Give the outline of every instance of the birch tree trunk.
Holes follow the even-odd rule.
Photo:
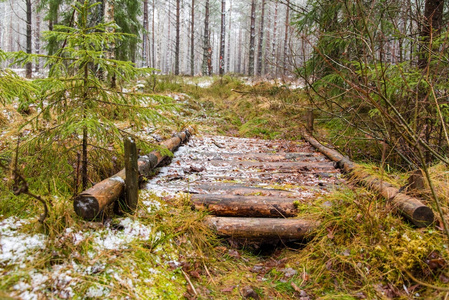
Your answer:
[[[254,69],[255,39],[255,15],[256,5],[255,0],[252,0],[251,5],[251,17],[250,32],[249,51],[248,76],[253,76],[254,74]]]
[[[257,75],[260,76],[262,75],[262,71],[263,53],[264,31],[265,30],[264,25],[264,20],[265,10],[266,0],[262,0],[261,16],[259,32],[259,43],[258,48],[257,67]]]

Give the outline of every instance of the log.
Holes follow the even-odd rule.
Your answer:
[[[195,191],[198,189],[199,191],[203,190],[209,192],[213,192],[222,191],[229,194],[238,195],[248,195],[271,196],[281,197],[284,196],[289,197],[292,195],[292,191],[287,190],[268,188],[248,186],[245,186],[241,184],[224,183],[220,182],[219,184],[213,183],[208,184],[204,183],[205,184],[196,185],[192,184],[190,187]],[[195,192],[191,194],[199,194]]]
[[[75,197],[73,203],[75,212],[81,217],[87,220],[92,220],[99,216],[105,207],[120,197],[124,190],[126,174],[124,168],[120,172],[98,183]],[[164,158],[168,157],[168,153],[173,152],[184,142],[189,138],[192,133],[192,129],[188,128],[183,131],[176,134],[171,138],[163,142],[159,146],[166,151],[154,151],[149,154],[139,158],[138,163],[139,177],[146,177],[150,175],[152,170],[158,166]]]
[[[326,147],[321,144],[304,130],[301,133],[304,139],[330,159],[336,162],[338,167],[345,171],[347,173],[358,183],[380,194],[393,205],[394,209],[396,210],[418,227],[424,227],[428,226],[434,222],[434,214],[431,208],[422,203],[419,199],[407,195],[400,192],[399,189],[365,172],[356,164],[352,162],[346,157],[334,150]]]
[[[295,239],[302,239],[310,236],[316,230],[319,225],[319,222],[311,220],[299,219],[287,219],[265,218],[250,218],[228,217],[217,217],[209,216],[205,218],[205,223],[211,228],[220,236],[236,238],[259,239],[280,239],[284,240]]]
[[[207,210],[212,214],[218,216],[249,217],[291,217],[296,216],[297,210],[294,204],[294,198],[273,197],[253,196],[240,196],[216,194],[198,194],[194,195],[191,195],[191,200],[195,209],[200,210]]]

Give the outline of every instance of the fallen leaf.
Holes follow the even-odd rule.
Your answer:
[[[234,290],[235,286],[231,286],[227,287],[223,289],[221,289],[221,292],[232,292]]]
[[[294,290],[299,293],[302,291],[294,282],[291,282],[291,285]]]

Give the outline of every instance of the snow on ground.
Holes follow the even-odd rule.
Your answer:
[[[224,182],[249,186],[279,188],[289,190],[294,198],[298,200],[306,199],[328,191],[321,186],[328,181],[332,181],[339,177],[338,172],[334,175],[330,174],[328,178],[319,178],[316,173],[310,172],[310,174],[305,173],[300,175],[294,172],[290,174],[282,174],[277,170],[267,170],[259,169],[263,163],[257,164],[257,160],[251,160],[251,155],[282,151],[276,141],[271,142],[253,138],[242,138],[218,136],[208,136],[200,137],[194,136],[188,143],[180,147],[169,166],[161,168],[159,174],[147,182],[145,188],[159,197],[173,197],[180,192],[208,193],[210,192],[197,188],[203,184],[216,184]],[[235,162],[238,156],[228,157],[229,153],[240,153],[240,159],[249,161],[249,167]],[[273,179],[267,181],[265,177],[277,178],[286,184],[273,183]],[[229,193],[228,190],[213,190],[213,194]],[[251,167],[251,162],[256,162],[255,167]],[[323,155],[322,160],[326,160]]]
[[[122,219],[114,226],[103,226],[97,223],[93,228],[88,226],[82,229],[68,228],[54,241],[55,249],[59,249],[59,245],[73,245],[72,259],[65,259],[62,263],[30,271],[30,267],[41,258],[48,259],[47,238],[44,234],[24,232],[24,226],[37,221],[30,219],[23,220],[11,216],[0,221],[0,273],[14,271],[19,277],[14,286],[12,295],[21,299],[41,299],[49,296],[64,299],[74,298],[79,284],[84,284],[86,297],[99,298],[107,298],[114,289],[114,284],[131,287],[139,283],[147,285],[154,283],[153,276],[164,276],[168,278],[174,275],[169,273],[161,275],[159,269],[149,273],[147,278],[139,278],[138,274],[124,276],[117,262],[108,265],[102,259],[109,256],[117,250],[121,251],[126,250],[135,240],[146,241],[150,244],[161,245],[157,242],[162,239],[162,233],[157,231],[153,225],[145,224],[143,220],[128,217]],[[194,137],[185,145],[181,146],[175,154],[169,166],[161,168],[159,174],[149,180],[140,196],[143,209],[138,215],[155,213],[167,204],[152,196],[172,197],[181,192],[187,192],[197,189],[203,193],[208,192],[198,188],[197,184],[234,183],[250,186],[253,179],[259,187],[273,188],[271,182],[264,181],[254,168],[231,163],[230,154],[240,152],[244,156],[267,153],[282,153],[282,147],[294,146],[294,142],[287,142],[286,146],[276,141],[266,141],[257,139],[214,136]],[[179,260],[176,246],[169,240],[167,244],[175,249],[169,253],[158,245],[153,251],[157,265],[176,265]],[[296,199],[309,198],[323,191],[314,187],[310,189],[291,184],[279,188],[290,190]],[[89,280],[99,275],[107,277],[107,284],[99,284]],[[311,186],[315,186],[321,181],[313,176],[308,179],[306,175],[304,181]],[[79,247],[87,250],[87,259],[80,259]],[[84,265],[79,262],[91,262],[91,264]],[[212,191],[216,193],[225,193],[226,191]],[[276,174],[275,169],[271,173]]]
[[[214,78],[212,77],[193,77],[195,78],[190,78],[184,79],[184,83],[186,84],[193,85],[203,88],[207,88],[211,86],[213,84],[214,80]]]
[[[32,255],[45,248],[45,244],[46,240],[44,234],[33,234],[33,235],[20,232],[19,231],[24,225],[28,224],[33,220],[27,219],[23,220],[15,217],[10,217],[1,221],[0,222],[0,272],[6,265],[13,264],[18,265],[18,268],[25,268],[27,262],[31,262],[37,257]]]
[[[63,234],[57,238],[56,243],[62,244],[67,243],[77,246],[84,242],[91,248],[88,252],[89,261],[98,262],[91,265],[83,265],[75,262],[75,260],[51,266],[49,270],[35,270],[28,272],[33,263],[47,254],[46,245],[48,238],[42,234],[34,234],[22,232],[23,226],[37,221],[30,219],[22,220],[14,216],[0,221],[0,273],[14,271],[19,277],[18,283],[14,284],[12,296],[22,299],[44,299],[51,289],[51,297],[70,299],[75,295],[75,290],[80,283],[84,282],[83,278],[99,273],[114,274],[115,281],[120,282],[120,265],[106,269],[105,265],[99,262],[104,253],[117,250],[127,249],[134,240],[157,242],[161,237],[161,233],[154,230],[152,226],[146,225],[136,219],[128,217],[123,219],[114,227],[102,227],[95,229],[76,230],[72,228],[66,228]],[[110,286],[93,285],[88,288],[86,297],[107,297],[113,288],[111,281]],[[160,208],[161,204],[154,200],[141,202],[150,211]],[[169,262],[177,259],[177,255],[173,253],[169,254],[161,253],[161,257]],[[73,259],[80,259],[80,254],[76,251],[72,253]],[[125,283],[132,286],[133,281]],[[162,249],[155,249],[156,254]],[[121,230],[113,229],[121,226]]]

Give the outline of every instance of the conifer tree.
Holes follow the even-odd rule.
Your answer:
[[[25,143],[23,151],[27,153],[39,153],[39,157],[35,157],[34,165],[40,165],[42,170],[58,169],[62,172],[74,172],[73,167],[78,152],[81,157],[81,173],[83,190],[89,185],[89,166],[91,161],[112,161],[113,152],[121,142],[123,135],[130,134],[116,127],[116,121],[125,118],[132,120],[134,127],[138,129],[148,123],[163,119],[157,110],[172,106],[170,99],[166,97],[135,93],[125,93],[108,87],[99,79],[98,70],[103,70],[110,76],[115,76],[118,82],[126,83],[144,72],[151,73],[152,69],[137,69],[132,62],[106,58],[107,46],[119,43],[125,38],[123,33],[107,30],[117,25],[101,23],[91,27],[89,20],[91,13],[98,4],[91,4],[86,0],[82,3],[75,3],[73,8],[77,16],[73,26],[55,25],[54,30],[44,33],[45,37],[64,44],[54,55],[44,57],[47,66],[51,66],[48,78],[35,80],[41,91],[35,100],[40,113],[28,122],[39,134]],[[17,54],[16,61],[26,62],[34,58],[22,52]],[[141,147],[148,149],[142,143]],[[55,163],[56,152],[58,157]]]

